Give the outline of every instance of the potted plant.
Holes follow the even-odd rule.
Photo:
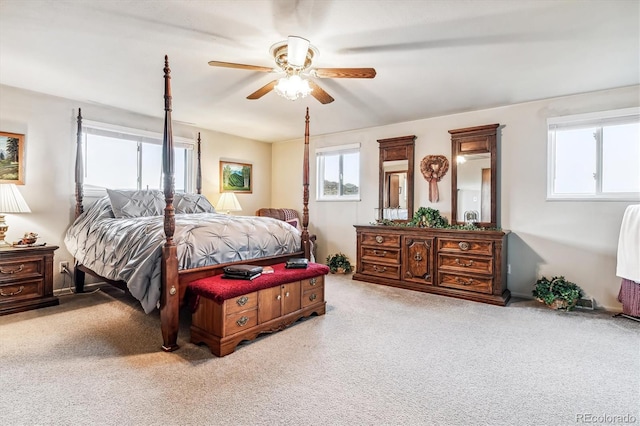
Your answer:
[[[340,252],[335,254],[327,256],[326,263],[329,267],[331,273],[349,273],[353,270],[348,257],[344,254]]]
[[[564,276],[554,277],[550,280],[543,276],[541,279],[537,280],[535,287],[532,293],[536,299],[554,309],[563,309],[568,311],[572,310],[583,293],[582,289],[576,284],[566,280]]]

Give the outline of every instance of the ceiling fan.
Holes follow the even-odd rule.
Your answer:
[[[247,99],[255,100],[274,90],[280,95],[288,99],[293,100],[304,97],[309,94],[325,105],[335,100],[314,81],[307,78],[374,78],[376,74],[375,68],[311,68],[312,62],[319,52],[308,40],[297,36],[289,36],[287,40],[276,43],[270,49],[270,53],[273,57],[276,64],[275,68],[217,61],[208,62],[209,66],[243,69],[251,71],[285,73],[284,77],[271,81],[248,96]]]

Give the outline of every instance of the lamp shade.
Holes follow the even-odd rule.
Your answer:
[[[0,184],[0,213],[30,213],[31,211],[23,197],[17,188],[15,184]]]
[[[224,192],[220,197],[216,206],[217,211],[223,211],[228,213],[232,211],[238,211],[243,210],[234,192]]]

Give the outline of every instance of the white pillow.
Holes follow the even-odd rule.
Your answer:
[[[156,216],[163,215],[165,204],[166,206],[163,192],[159,190],[113,190],[107,189],[108,194],[113,212],[116,218],[129,218],[149,216]]]
[[[215,213],[215,209],[206,197],[200,194],[190,193],[178,193],[175,194],[173,203],[176,214],[187,213]]]

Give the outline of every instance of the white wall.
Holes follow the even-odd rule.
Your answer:
[[[500,123],[498,140],[499,156],[499,222],[503,228],[511,231],[508,240],[508,254],[512,272],[508,277],[508,287],[515,296],[530,297],[533,284],[540,275],[562,275],[577,283],[602,307],[617,311],[621,310],[617,297],[620,281],[615,274],[618,235],[624,209],[634,202],[608,202],[546,201],[546,183],[547,117],[640,106],[640,86],[622,88],[421,120],[336,134],[311,137],[310,192],[310,230],[318,235],[318,256],[321,261],[330,253],[341,251],[357,262],[354,224],[369,224],[374,218],[374,210],[378,202],[378,139],[416,134],[416,165],[424,156],[439,154],[451,157],[451,144],[448,130],[495,123]],[[315,180],[314,148],[361,142],[361,202],[315,202]],[[273,175],[272,204],[276,206],[301,206],[302,189],[290,183],[301,181],[302,140],[276,143],[273,148]],[[415,175],[415,208],[422,206],[439,209],[443,215],[450,217],[451,197],[450,173],[439,182],[440,200],[437,204],[428,202],[428,185],[417,167]],[[310,131],[313,136],[313,108]]]
[[[7,241],[14,241],[23,235],[25,231],[38,232],[41,242],[61,247],[55,252],[54,264],[56,272],[58,261],[66,260],[73,264],[73,259],[64,246],[63,240],[66,230],[74,219],[75,193],[74,173],[76,134],[76,119],[78,108],[82,108],[82,114],[85,119],[162,133],[164,108],[162,93],[158,93],[158,117],[150,117],[108,107],[64,99],[0,85],[0,130],[25,134],[25,152],[26,168],[25,185],[18,187],[31,209],[31,214],[10,214],[5,217],[9,226]],[[173,122],[173,132],[175,136],[196,140],[197,132],[201,130],[203,178],[203,193],[214,205],[219,197],[219,159],[230,160],[253,164],[253,193],[237,195],[243,210],[237,214],[253,214],[258,208],[270,206],[271,192],[271,145],[238,137],[179,124]],[[71,284],[70,279],[54,273],[54,289],[66,288]]]

